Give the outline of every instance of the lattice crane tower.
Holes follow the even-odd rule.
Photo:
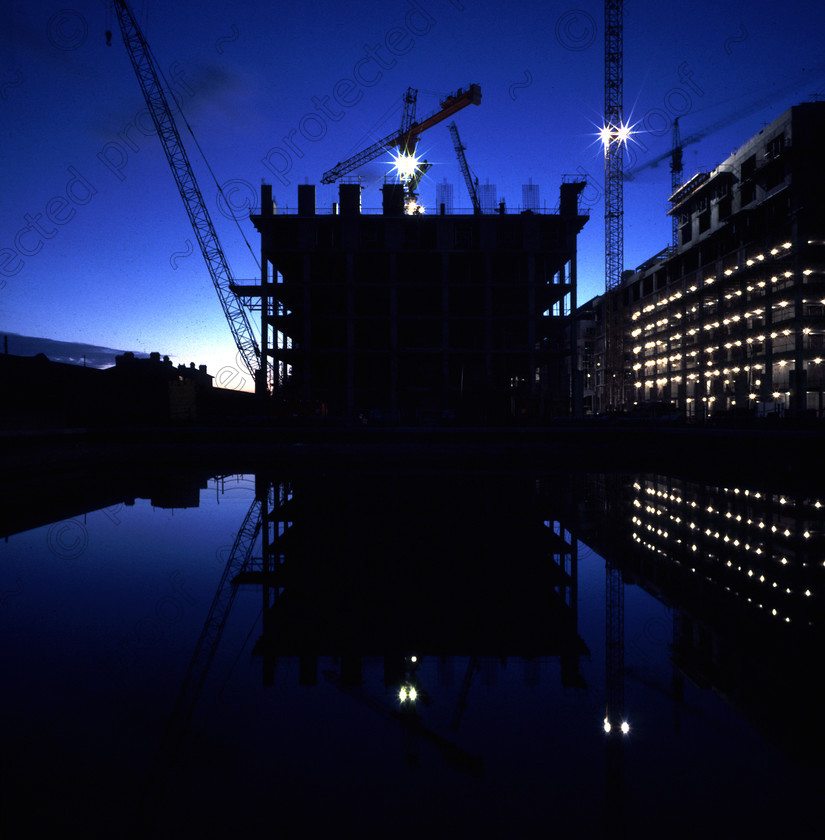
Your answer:
[[[621,295],[621,278],[623,262],[623,212],[622,153],[630,128],[624,124],[622,110],[623,66],[623,0],[605,0],[605,111],[602,138],[605,150],[605,260],[606,281],[604,314],[605,368],[606,385],[611,407],[618,408],[624,401],[623,326]],[[609,558],[606,563],[606,704],[604,726],[607,737],[607,813],[609,824],[618,827],[624,824],[623,737],[629,731],[624,708],[624,593],[621,571]]]
[[[622,331],[619,290],[623,265],[623,149],[629,132],[623,120],[623,0],[605,0],[605,82],[604,123],[602,134],[605,156],[605,318],[604,326],[605,348],[605,378],[606,394],[610,408],[620,408],[624,400],[622,350]]]

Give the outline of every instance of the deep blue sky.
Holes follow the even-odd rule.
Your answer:
[[[437,94],[476,82],[482,86],[483,102],[456,115],[470,165],[483,183],[488,178],[510,207],[521,204],[521,186],[532,178],[548,208],[555,206],[562,174],[588,173],[593,183],[583,196],[593,215],[580,238],[580,303],[603,289],[602,157],[595,136],[603,106],[603,4],[581,0],[574,3],[496,2],[489,0],[395,0],[307,4],[178,2],[171,5],[139,0],[133,5],[157,59],[181,95],[185,114],[234,207],[220,212],[213,183],[184,129],[186,144],[236,278],[257,276],[256,264],[231,216],[234,211],[254,251],[259,247],[244,205],[257,199],[262,178],[273,184],[278,203],[295,205],[298,182],[318,183],[328,167],[398,127],[405,88],[419,89],[419,115],[437,107]],[[102,0],[13,1],[0,11],[0,121],[3,153],[0,163],[0,331],[170,355],[177,362],[207,364],[211,374],[234,362],[234,344],[200,254],[187,218],[157,138],[133,126],[145,107],[113,14]],[[822,48],[825,8],[821,2],[697,2],[678,10],[668,3],[625,2],[624,101],[626,118],[642,129],[632,163],[641,168],[625,187],[625,266],[632,269],[670,242],[670,222],[665,213],[670,177],[667,160],[649,165],[670,149],[670,120],[679,114],[683,137],[710,132],[685,149],[686,177],[699,166],[712,167],[791,105],[825,93],[825,59]],[[436,182],[452,182],[457,206],[470,206],[445,123],[424,134],[420,148],[433,165],[420,191],[425,205],[434,206]],[[378,206],[382,165],[365,166],[364,207]],[[318,202],[332,203],[335,188],[321,187]],[[113,30],[112,46],[106,46],[105,29]]]

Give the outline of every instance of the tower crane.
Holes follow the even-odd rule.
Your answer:
[[[255,380],[257,392],[262,392],[266,387],[266,370],[261,368],[261,353],[245,310],[232,289],[234,280],[173,117],[154,57],[146,40],[125,0],[115,0],[114,4],[125,45],[186,210],[241,358]]]
[[[448,125],[453,142],[459,164],[473,207],[474,213],[479,214],[481,210],[477,189],[478,179],[473,180],[464,153],[466,149],[461,142],[455,120]]]
[[[671,164],[671,196],[674,196],[677,191],[682,184],[683,178],[683,148],[680,137],[679,126],[679,116],[673,120],[672,139]],[[674,249],[678,244],[678,221],[676,213],[672,213],[672,242]]]
[[[470,104],[479,105],[481,101],[481,87],[477,84],[472,84],[465,88],[461,88],[440,100],[440,107],[419,121],[415,121],[415,109],[418,92],[410,87],[404,97],[405,108],[400,130],[391,134],[344,161],[338,163],[322,176],[321,183],[330,184],[374,159],[384,151],[397,147],[406,155],[413,155],[420,135],[424,131],[448,118]]]
[[[624,403],[623,332],[621,294],[621,280],[623,261],[623,194],[622,151],[629,131],[623,120],[623,0],[605,0],[604,8],[605,88],[605,266],[606,282],[604,327],[606,374],[611,403],[615,408]],[[611,558],[606,558],[605,623],[606,673],[606,710],[604,724],[606,736],[606,761],[607,819],[616,836],[623,836],[624,824],[623,800],[624,772],[623,737],[628,731],[624,713],[624,585],[620,569]]]

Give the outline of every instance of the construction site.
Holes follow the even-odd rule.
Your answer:
[[[698,426],[719,406],[823,412],[822,167],[810,178],[825,131],[825,102],[793,107],[717,167],[684,181],[678,121],[673,124],[669,202],[673,243],[632,272],[624,259],[624,154],[632,129],[623,113],[623,5],[619,0],[604,3],[604,295],[580,301],[579,238],[589,220],[583,175],[560,175],[553,207],[542,206],[531,178],[516,206],[473,173],[454,117],[483,99],[478,82],[441,95],[437,107],[421,117],[415,87],[402,94],[400,126],[307,181],[278,192],[266,181],[241,221],[256,232],[257,277],[242,279],[231,270],[181,136],[177,103],[128,4],[113,3],[127,51],[250,388],[225,389],[205,365],[175,365],[167,355],[122,353],[106,371],[30,358],[0,357],[4,467],[17,488],[0,521],[10,552],[1,587],[10,705],[4,774],[12,780],[10,817],[109,836],[249,835],[277,824],[291,836],[319,836],[355,823],[364,834],[509,836],[660,836],[690,823],[693,836],[791,832],[816,812],[824,772],[813,681],[822,649],[823,531],[820,436],[621,422],[633,405],[673,406]],[[422,181],[433,166],[421,153],[420,136],[437,125],[448,128],[468,204],[461,209],[446,180],[436,184],[435,206],[423,200]],[[377,190],[363,168],[394,159]]]
[[[174,95],[166,89],[148,43],[126,2],[114,6],[132,64],[237,348],[237,356],[254,380],[260,414],[322,418],[358,424],[461,424],[490,426],[539,422],[580,412],[581,396],[577,373],[573,316],[577,308],[577,236],[589,217],[578,200],[587,183],[580,177],[563,177],[556,209],[540,208],[537,184],[524,186],[524,204],[508,211],[505,200],[496,203],[490,183],[480,185],[468,164],[455,120],[448,125],[471,208],[467,213],[453,212],[451,191],[439,184],[439,207],[425,209],[419,197],[420,181],[432,166],[417,154],[421,134],[483,99],[480,85],[473,83],[440,98],[438,108],[424,116],[417,115],[418,90],[406,89],[400,128],[324,172],[321,184],[338,184],[338,201],[327,207],[317,207],[314,184],[297,187],[297,213],[275,205],[270,184],[261,185],[260,209],[250,216],[260,237],[260,282],[239,281],[232,274],[174,118]],[[386,176],[378,213],[363,207],[359,169],[389,151],[394,155],[393,171]]]
[[[298,213],[290,216],[274,211],[270,187],[262,187],[262,212],[252,219],[261,236],[262,283],[234,288],[261,313],[262,357],[271,363],[271,390],[277,399],[316,406],[322,414],[364,422],[497,424],[518,421],[536,421],[571,411],[570,314],[576,302],[576,235],[587,219],[577,208],[582,180],[562,183],[558,214],[406,214],[404,185],[385,184],[381,214],[362,213],[360,184],[341,184],[338,207],[316,208],[314,185],[298,186]]]

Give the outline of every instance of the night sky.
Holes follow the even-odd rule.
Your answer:
[[[136,1],[133,9],[229,202],[218,202],[216,187],[185,126],[179,125],[235,278],[256,278],[258,241],[247,210],[258,203],[262,178],[273,185],[278,205],[296,206],[297,183],[319,183],[325,170],[399,127],[404,90],[417,88],[419,117],[438,107],[438,96],[476,81],[482,87],[483,102],[455,116],[470,165],[482,184],[488,179],[511,209],[521,204],[523,183],[539,184],[541,205],[555,207],[563,174],[588,175],[591,184],[582,197],[592,216],[579,239],[580,304],[604,289],[602,155],[596,136],[603,108],[603,4],[578,0],[576,4],[442,0],[227,4],[188,0],[167,4]],[[155,136],[114,15],[103,0],[11,1],[0,11],[0,125],[2,136],[0,219],[0,332],[142,352],[159,351],[177,362],[207,364],[211,374],[237,364],[233,341],[159,142]],[[632,269],[670,243],[670,219],[666,216],[672,119],[679,115],[682,137],[691,139],[684,156],[686,178],[700,167],[712,168],[790,106],[825,94],[823,2],[694,2],[679,9],[671,4],[628,0],[624,16],[624,114],[639,132],[625,162],[625,266]],[[425,132],[418,150],[433,164],[419,191],[425,207],[434,208],[436,183],[453,183],[455,207],[470,207],[446,123]],[[379,207],[384,156],[358,171],[364,178],[363,207]],[[318,205],[331,205],[337,188],[318,186]]]

